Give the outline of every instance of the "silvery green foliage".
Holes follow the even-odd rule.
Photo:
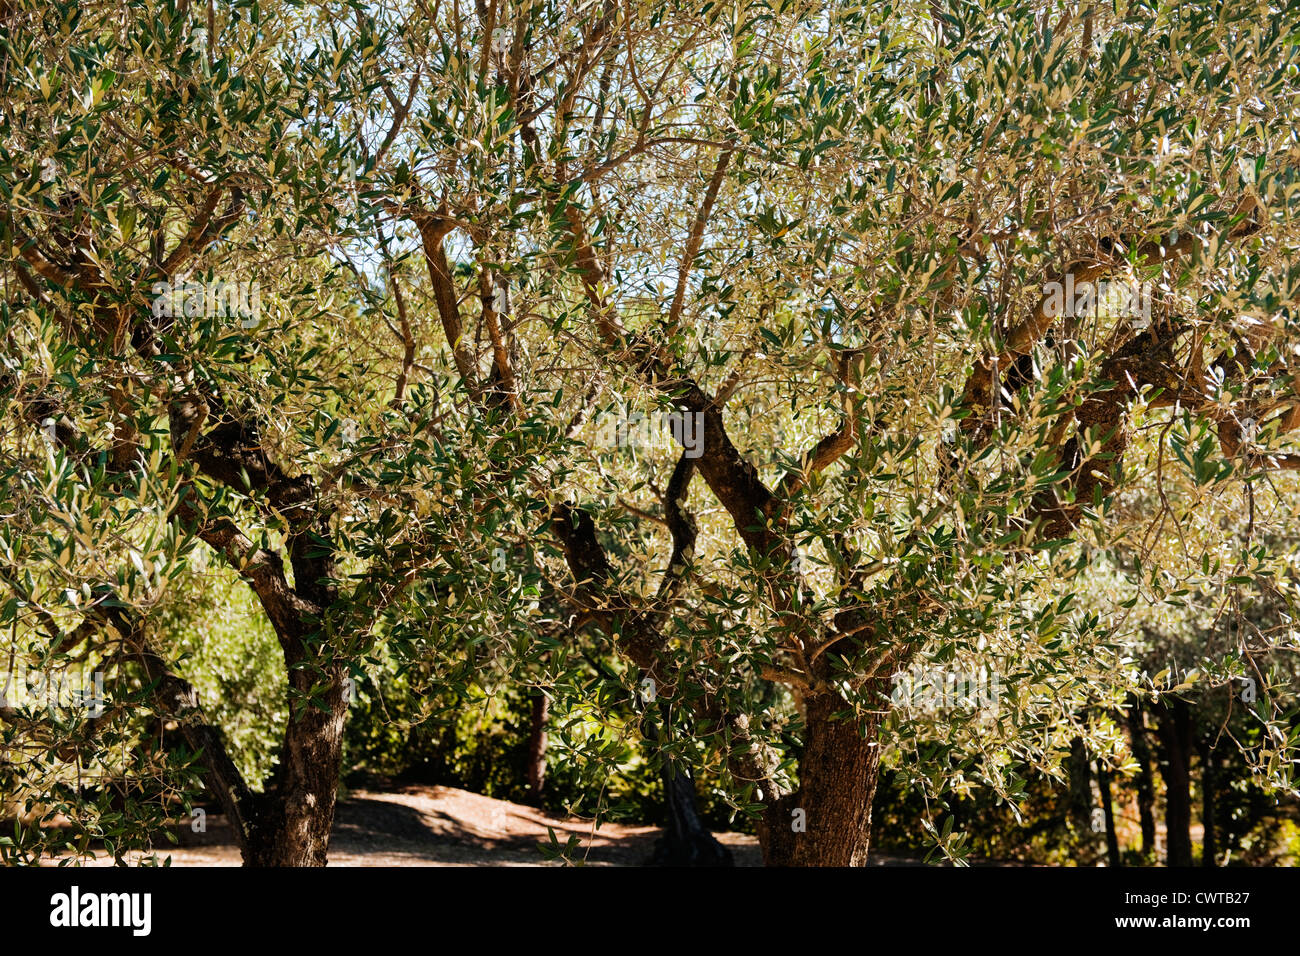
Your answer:
[[[5,757],[6,795],[34,806],[53,793],[87,840],[112,834],[114,852],[140,845],[200,770],[183,750],[148,751],[151,684],[122,645],[143,639],[206,696],[246,775],[261,777],[274,762],[271,723],[240,718],[217,609],[179,599],[204,584],[194,524],[174,520],[182,496],[197,493],[205,528],[232,521],[250,545],[220,573],[256,584],[257,558],[331,560],[329,581],[284,580],[328,595],[311,629],[307,687],[249,708],[291,714],[320,704],[341,672],[356,688],[395,665],[404,688],[471,700],[518,683],[554,694],[559,749],[600,807],[601,779],[647,728],[646,678],[667,724],[651,751],[704,766],[739,811],[758,811],[797,784],[803,699],[833,692],[935,807],[977,785],[1013,801],[1031,768],[1054,774],[1073,736],[1123,764],[1123,743],[1109,715],[1132,694],[1179,691],[1150,670],[1162,640],[1180,641],[1182,667],[1219,687],[1253,674],[1266,744],[1251,757],[1271,788],[1292,795],[1294,674],[1279,663],[1293,648],[1296,333],[1297,55],[1292,6],[1127,3],[1073,12],[1019,0],[1002,4],[498,4],[493,25],[443,8],[218,4],[214,36],[188,12],[130,4],[123,31],[102,29],[107,13],[70,4],[15,4],[0,162],[13,213],[7,222],[3,435],[5,624],[25,659],[55,663],[66,636],[113,610],[77,647],[109,675],[110,718],[95,734],[52,720],[6,731],[5,745],[39,755],[28,764]],[[222,394],[194,432],[237,423],[289,480],[310,476],[313,529],[250,478],[217,481],[197,467],[168,407],[208,391]],[[158,269],[181,258],[192,283],[258,283],[258,323],[215,309],[153,309]],[[898,706],[896,676],[991,674],[978,698],[943,691],[928,707]],[[139,788],[125,815],[74,787],[79,763]],[[661,424],[662,441],[604,440],[608,416]],[[1139,302],[1096,293],[1079,309],[1054,294],[1106,283],[1142,290]],[[726,429],[690,433],[672,428],[715,410]],[[581,555],[555,526],[593,527]],[[257,587],[243,609],[277,623]],[[961,847],[941,823],[932,831],[953,856]],[[31,829],[21,859],[49,849]],[[234,655],[268,656],[251,638]]]

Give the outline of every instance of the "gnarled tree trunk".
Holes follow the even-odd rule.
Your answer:
[[[321,703],[325,711],[307,705],[291,715],[286,725],[280,764],[271,787],[262,798],[249,831],[244,856],[245,866],[325,867],[341,768],[344,722],[348,702],[341,674],[336,668],[332,684]],[[307,695],[315,679],[313,670],[290,668],[289,684],[298,694]]]
[[[848,704],[836,693],[822,693],[805,698],[805,745],[799,764],[800,788],[769,806],[759,831],[766,866],[863,866],[867,860],[871,811],[879,772],[879,748],[876,741],[880,717],[834,719],[836,713],[849,710]]]
[[[704,867],[732,866],[734,862],[730,850],[718,842],[699,817],[693,777],[685,767],[666,762],[663,771],[665,812],[664,835],[656,842],[652,865]]]

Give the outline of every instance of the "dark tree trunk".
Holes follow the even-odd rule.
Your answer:
[[[1092,810],[1093,806],[1091,782],[1091,765],[1085,744],[1081,738],[1077,737],[1071,741],[1070,755],[1067,763],[1069,792],[1069,815],[1077,834],[1092,834]],[[1087,836],[1086,840],[1089,845],[1093,844],[1092,838]]]
[[[1175,700],[1170,704],[1161,704],[1157,711],[1157,731],[1161,746],[1161,768],[1165,783],[1166,797],[1166,866],[1192,866],[1190,767],[1190,717],[1187,702]]]
[[[1099,791],[1104,815],[1108,862],[1110,867],[1119,867],[1123,865],[1115,824],[1109,773],[1100,760],[1096,767]]]
[[[826,693],[808,697],[805,702],[805,742],[799,765],[800,789],[769,805],[759,830],[766,866],[864,866],[868,855],[871,808],[879,771],[879,749],[876,743],[879,717],[835,720],[832,715],[849,707],[838,694]]]
[[[531,801],[535,804],[540,804],[544,790],[546,774],[547,726],[549,707],[549,699],[544,692],[538,692],[531,704],[530,728],[527,749],[526,781]]]
[[[665,754],[661,774],[664,796],[664,833],[656,842],[649,865],[703,867],[732,866],[734,862],[731,851],[718,842],[699,816],[694,780],[688,768]],[[659,723],[655,726],[652,710],[647,710],[646,719],[661,747],[670,737],[672,724],[670,704],[661,701],[659,705]]]
[[[321,702],[325,711],[291,700],[291,713],[285,731],[280,764],[273,784],[261,801],[253,823],[249,829],[248,844],[244,854],[244,865],[291,867],[326,866],[341,766],[344,722],[347,707],[341,670],[334,667],[327,675],[332,681]],[[311,668],[296,668],[290,665],[289,683],[297,695],[307,696],[317,678]]]
[[[1151,861],[1156,851],[1156,828],[1154,814],[1154,789],[1151,768],[1151,758],[1141,703],[1136,697],[1131,700],[1128,715],[1128,725],[1131,749],[1138,768],[1136,780],[1137,796],[1143,855]]]
[[[701,820],[698,813],[694,781],[688,770],[666,760],[662,775],[665,810],[664,834],[656,843],[651,865],[668,866],[716,867],[735,865],[730,850],[718,842]]]
[[[1211,741],[1208,737],[1201,742],[1200,751],[1202,770],[1201,784],[1203,805],[1202,810],[1203,835],[1202,846],[1202,865],[1206,867],[1217,867],[1216,800],[1217,776],[1217,755]]]

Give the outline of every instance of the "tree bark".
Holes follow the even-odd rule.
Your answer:
[[[1217,756],[1211,741],[1208,737],[1201,742],[1200,751],[1202,770],[1202,819],[1203,829],[1202,852],[1202,867],[1217,867],[1216,800],[1217,776]]]
[[[730,850],[718,842],[701,820],[698,813],[694,780],[688,769],[666,760],[662,774],[665,808],[664,835],[656,842],[652,864],[662,866],[714,867],[735,865]]]
[[[540,804],[544,790],[546,773],[547,727],[549,708],[549,699],[545,693],[539,691],[531,702],[530,729],[527,748],[526,780],[531,803]]]
[[[864,866],[868,856],[871,809],[878,778],[880,749],[877,745],[879,717],[833,719],[836,712],[848,710],[848,704],[836,693],[821,693],[805,698],[805,744],[799,764],[800,788],[768,806],[759,831],[766,866]]]
[[[1071,742],[1071,747],[1067,765],[1068,769],[1069,797],[1069,815],[1078,834],[1092,834],[1092,807],[1091,770],[1089,757],[1083,739],[1077,736]],[[1092,837],[1086,837],[1087,842],[1092,846]]]
[[[286,726],[279,767],[250,828],[244,863],[248,866],[305,867],[326,866],[341,767],[344,722],[347,706],[341,670],[335,667],[329,675],[332,681],[321,702],[324,710],[294,702]],[[289,684],[298,695],[307,695],[318,678],[311,668],[296,668],[290,665]]]
[[[1101,761],[1097,761],[1097,778],[1104,816],[1108,863],[1112,867],[1122,867],[1123,863],[1117,836],[1114,817],[1109,773]]]
[[[1190,718],[1186,701],[1176,700],[1171,704],[1160,704],[1157,713],[1157,732],[1161,743],[1162,759],[1161,769],[1166,791],[1166,866],[1192,866],[1190,772],[1189,768],[1190,748]]]
[[[1154,789],[1151,768],[1151,757],[1141,703],[1137,698],[1132,698],[1128,713],[1128,725],[1131,749],[1138,768],[1136,786],[1143,855],[1151,860],[1156,852],[1156,828],[1154,814]]]

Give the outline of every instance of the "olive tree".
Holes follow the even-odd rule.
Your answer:
[[[1008,789],[1022,760],[1050,760],[1054,745],[1024,744],[1098,682],[1103,699],[1122,700],[1121,606],[1084,610],[1076,600],[1090,569],[1130,533],[1134,517],[1115,504],[1130,486],[1157,487],[1166,470],[1185,469],[1199,483],[1241,483],[1295,468],[1294,244],[1296,52],[1286,10],[1246,5],[899,4],[877,9],[819,3],[641,6],[610,1],[578,8],[534,2],[405,9],[377,113],[406,121],[376,171],[382,208],[426,262],[428,292],[467,401],[529,416],[550,393],[575,445],[559,461],[538,461],[537,489],[550,508],[530,539],[550,584],[574,606],[574,623],[604,634],[673,705],[683,733],[706,743],[729,770],[737,807],[759,812],[766,860],[779,864],[859,864],[865,859],[871,803],[899,673],[914,665],[979,666],[999,673],[1003,750],[990,754],[986,775]],[[628,452],[627,432],[652,419],[678,446]],[[1151,426],[1194,436],[1134,456]],[[1173,581],[1189,572],[1184,556],[1153,555]]]
[[[493,508],[472,492],[481,472],[507,472],[537,436],[519,434],[514,445],[445,441],[481,450],[468,462],[438,445],[439,380],[410,381],[415,354],[388,332],[376,343],[373,309],[349,268],[356,235],[346,215],[361,188],[349,129],[334,118],[370,92],[349,80],[348,67],[376,52],[375,36],[338,30],[335,11],[238,3],[195,7],[184,1],[113,6],[11,3],[1,9],[5,119],[0,144],[4,189],[4,489],[4,617],[14,636],[9,655],[35,668],[57,668],[74,658],[99,671],[104,697],[91,715],[8,708],[5,743],[6,797],[41,814],[60,809],[73,821],[78,850],[99,837],[119,857],[140,844],[203,784],[230,820],[247,864],[325,865],[339,775],[345,716],[379,641],[433,641],[409,590],[436,563],[455,564],[457,521],[485,521]],[[276,766],[267,780],[246,781],[202,705],[166,626],[169,590],[200,553],[225,563],[250,589],[279,646],[285,710]],[[150,712],[177,725],[189,753],[144,762],[129,726]],[[32,859],[49,847],[39,826],[26,832],[14,852]],[[443,510],[457,487],[478,502],[472,516]],[[89,796],[117,785],[133,795],[128,808]],[[482,422],[444,425],[474,433]]]

